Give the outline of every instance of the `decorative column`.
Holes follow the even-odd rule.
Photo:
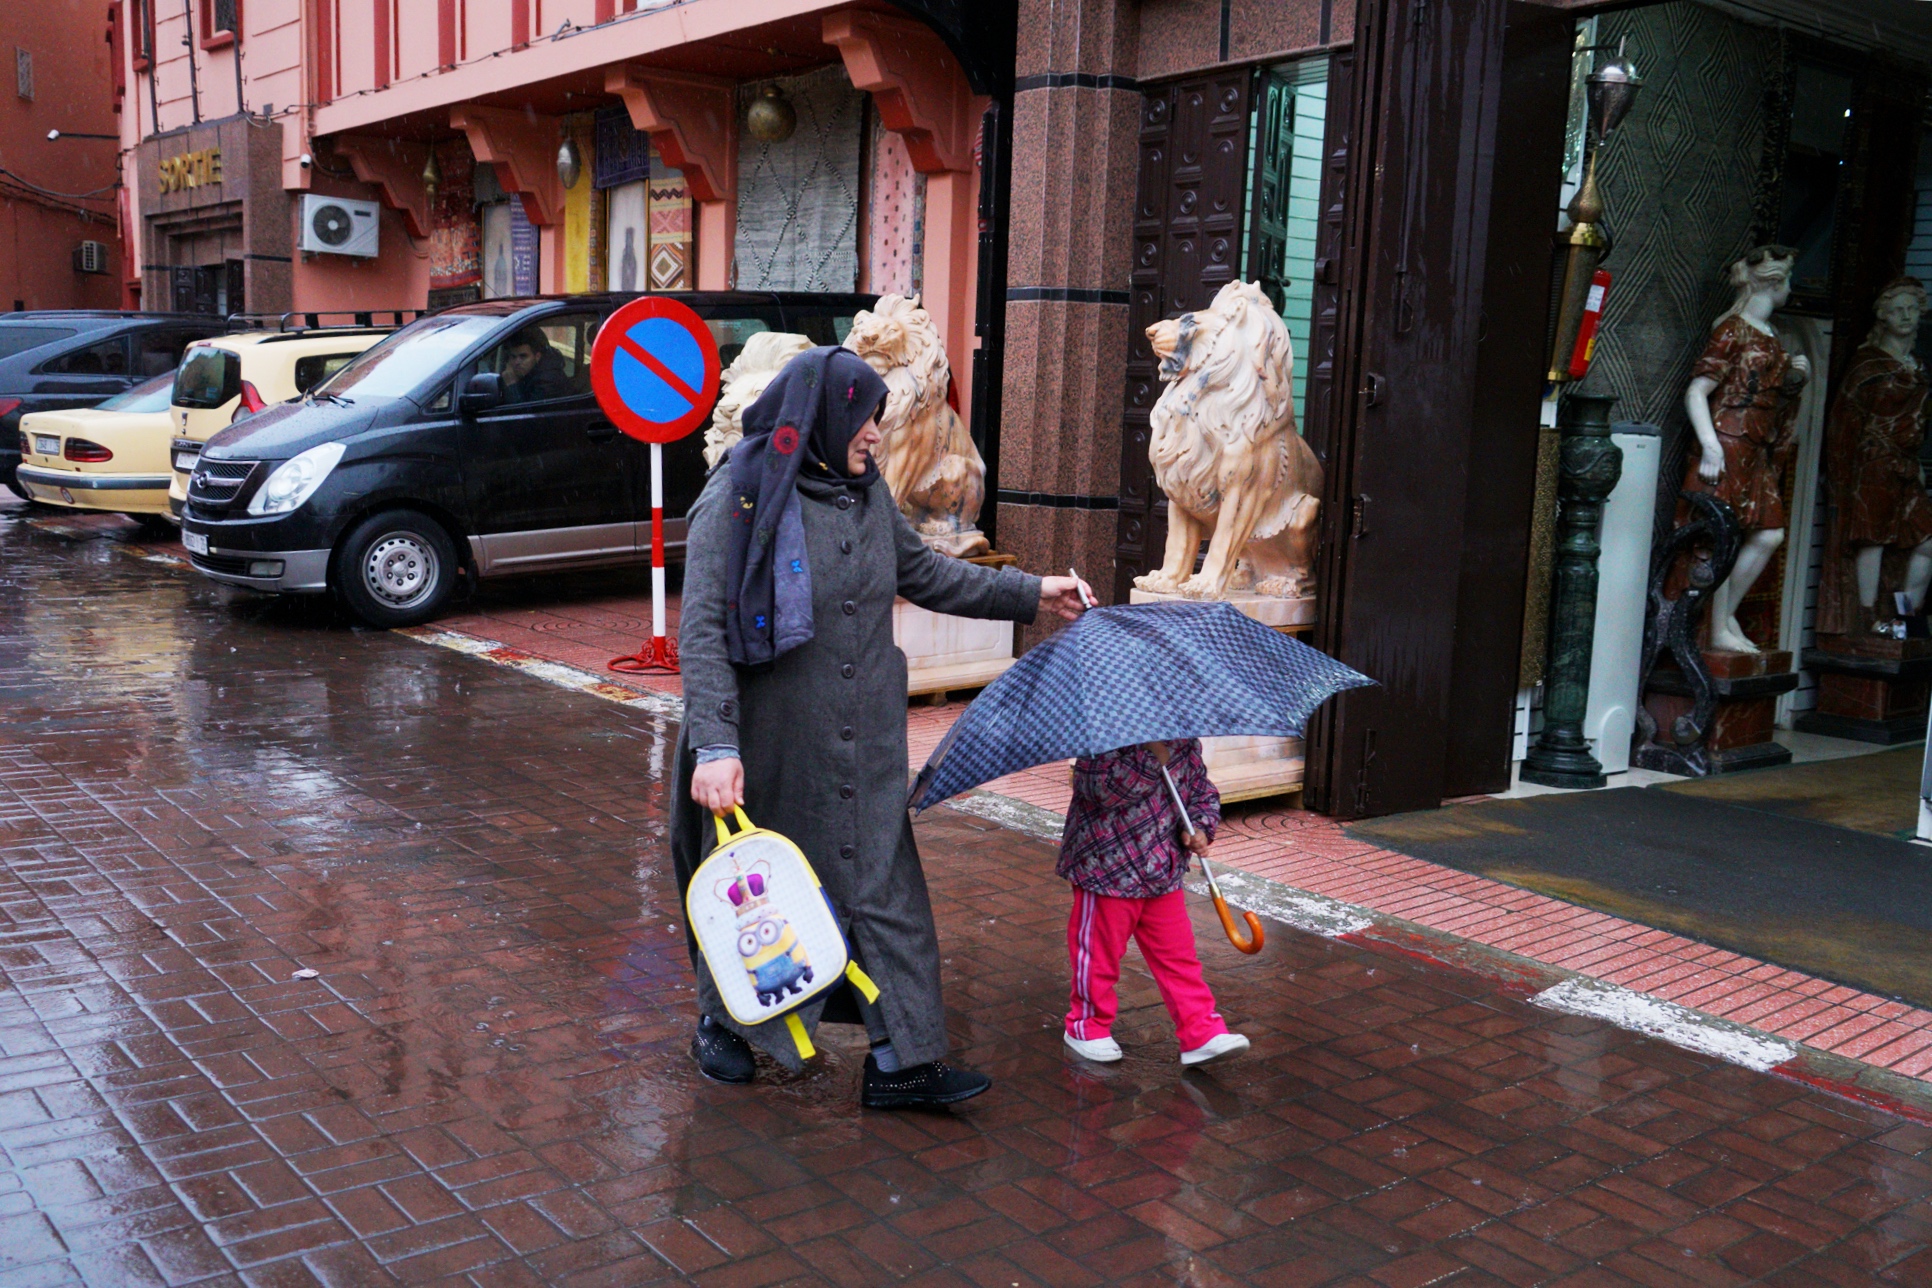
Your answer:
[[[1546,672],[1543,731],[1520,768],[1521,781],[1559,788],[1591,788],[1605,786],[1605,776],[1582,731],[1588,700],[1598,589],[1599,533],[1604,503],[1621,475],[1622,453],[1610,437],[1610,413],[1615,397],[1573,392],[1565,396],[1559,415],[1560,453],[1558,541],[1554,573],[1550,663]]]

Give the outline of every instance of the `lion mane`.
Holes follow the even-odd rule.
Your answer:
[[[886,482],[905,515],[929,546],[943,553],[966,557],[987,552],[989,544],[975,524],[984,500],[984,464],[959,415],[947,402],[952,373],[937,326],[917,298],[886,294],[869,310],[860,310],[843,345],[866,361],[885,381],[888,392],[879,416],[883,439],[873,455]]]
[[[760,332],[751,335],[720,379],[720,393],[714,408],[711,425],[706,429],[703,453],[707,469],[715,467],[727,450],[741,439],[743,434],[742,414],[764,391],[776,375],[792,358],[814,346],[806,335],[778,332]]]

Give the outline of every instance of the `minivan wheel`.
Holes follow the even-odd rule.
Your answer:
[[[367,624],[385,628],[418,624],[432,618],[448,601],[457,574],[457,559],[453,542],[438,522],[416,512],[398,510],[377,514],[359,524],[337,548],[333,582],[348,611]]]

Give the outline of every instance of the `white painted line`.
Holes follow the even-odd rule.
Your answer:
[[[1013,798],[980,790],[975,790],[945,802],[948,808],[988,820],[1037,839],[1057,844],[1063,838],[1064,816],[1054,811]]]
[[[1217,878],[1223,896],[1232,907],[1266,916],[1323,937],[1336,938],[1367,929],[1376,924],[1375,918],[1364,909],[1335,899],[1223,866],[1218,867]],[[1209,888],[1203,879],[1186,882],[1186,888],[1196,894],[1206,896]]]
[[[1581,975],[1547,989],[1530,999],[1532,1004],[1549,1010],[1606,1021],[1618,1027],[1664,1040],[1674,1045],[1765,1073],[1797,1057],[1798,1046],[1743,1025],[1727,1022],[1673,1003]]]
[[[664,719],[681,722],[683,714],[682,698],[656,692],[635,690],[579,668],[530,656],[501,643],[463,633],[429,627],[400,628],[393,632],[415,640],[468,655],[514,670],[555,686],[579,692]]]

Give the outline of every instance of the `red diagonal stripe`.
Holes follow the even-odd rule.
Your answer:
[[[694,407],[700,405],[700,396],[667,367],[662,361],[624,334],[617,337],[616,343],[620,348],[642,364]]]

